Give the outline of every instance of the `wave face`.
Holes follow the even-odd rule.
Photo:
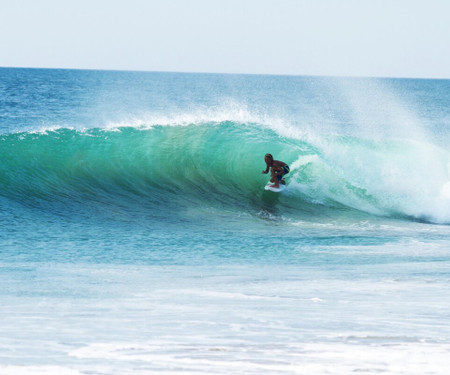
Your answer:
[[[131,220],[153,218],[180,221],[196,220],[203,215],[257,219],[278,218],[290,220],[364,216],[390,217],[450,224],[450,210],[449,102],[450,81],[359,79],[315,77],[289,77],[23,69],[0,69],[0,204],[39,208],[38,212],[65,213],[87,215],[108,213]],[[265,167],[263,156],[269,152],[292,167],[287,179],[289,187],[284,194],[276,195],[262,190],[268,178],[260,173]]]
[[[323,134],[278,125],[235,121],[202,121],[195,123],[171,124],[87,129],[81,130],[62,128],[40,132],[22,132],[6,134],[0,137],[0,155],[2,162],[0,169],[1,196],[25,206],[53,206],[60,204],[68,209],[80,212],[110,210],[138,217],[146,216],[180,220],[191,212],[209,211],[261,217],[273,215],[291,219],[335,213],[350,215],[363,212],[372,215],[415,219],[441,223],[450,223],[450,184],[448,176],[449,153],[434,144],[407,139],[372,139],[349,135]],[[263,158],[267,151],[292,166],[287,178],[289,189],[279,196],[262,190],[268,178],[260,172],[266,167]]]

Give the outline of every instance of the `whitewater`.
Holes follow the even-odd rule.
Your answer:
[[[0,373],[7,374],[318,374],[382,373],[389,374],[446,374],[450,349],[450,150],[450,80],[438,80],[271,76],[0,68],[0,324]],[[264,156],[267,152],[290,165],[286,190],[280,194],[265,191]]]

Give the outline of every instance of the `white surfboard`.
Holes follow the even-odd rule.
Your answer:
[[[279,187],[274,187],[274,184],[273,184],[269,182],[269,183],[266,184],[264,189],[269,191],[276,192],[282,192],[286,187],[286,185],[284,184],[279,184]]]

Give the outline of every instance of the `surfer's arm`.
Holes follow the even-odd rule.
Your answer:
[[[266,170],[261,171],[263,172],[261,173],[266,174],[269,172],[269,168],[270,168],[268,164]]]

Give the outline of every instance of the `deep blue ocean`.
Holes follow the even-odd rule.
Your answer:
[[[450,80],[311,77],[0,68],[0,373],[36,375],[159,374],[447,374],[450,351]],[[262,174],[266,152],[290,165],[286,189],[279,194],[263,190],[269,176]]]

